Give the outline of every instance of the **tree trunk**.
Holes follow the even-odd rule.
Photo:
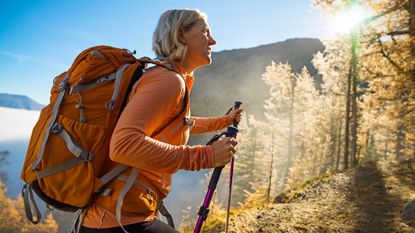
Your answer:
[[[313,176],[317,176],[318,172],[317,167],[317,153],[315,151],[315,147],[316,147],[314,143],[312,146],[311,155],[313,158],[313,166],[312,170],[313,172]]]
[[[251,163],[250,168],[252,168],[248,170],[250,170],[250,177],[253,179],[255,179],[254,169],[253,169],[255,165],[255,161],[256,147],[257,147],[256,142],[257,137],[254,137],[253,140],[254,140],[253,142],[253,146],[252,155],[250,163]]]
[[[291,167],[293,162],[293,134],[294,128],[293,130],[294,124],[293,120],[294,116],[294,85],[295,85],[294,81],[294,77],[292,77],[291,84],[291,96],[289,114],[289,128],[288,147],[288,152],[287,165],[287,169]]]
[[[345,137],[344,154],[344,164],[343,168],[344,170],[348,169],[349,165],[349,153],[350,133],[350,111],[351,91],[351,81],[352,77],[351,72],[351,67],[350,65],[347,83],[346,103],[345,118],[345,132],[344,139]]]
[[[286,166],[285,171],[282,178],[283,180],[283,187],[285,184],[287,175],[290,168],[292,167],[293,163],[293,141],[294,121],[293,123],[294,117],[294,100],[295,94],[294,96],[295,86],[295,80],[293,76],[291,78],[291,95],[289,111],[289,135],[287,143],[288,145],[288,150],[287,155]]]
[[[273,130],[272,129],[271,136],[271,159],[270,164],[268,185],[267,196],[267,201],[270,201],[270,195],[272,183],[273,164],[274,150],[274,135],[275,135]]]
[[[301,147],[300,159],[303,159],[304,158],[305,150],[304,152],[305,148],[305,144],[303,139]]]
[[[396,148],[395,147],[396,158],[400,158],[404,155],[403,154],[404,147],[402,143],[405,139],[404,126],[404,125],[401,119],[399,119],[399,122],[397,127]]]
[[[351,144],[351,149],[350,147],[351,152],[350,156],[352,161],[352,165],[354,166],[358,163],[357,154],[357,130],[358,126],[357,111],[357,83],[358,79],[357,74],[358,76],[357,67],[358,69],[357,47],[359,42],[358,33],[357,31],[353,31],[351,37],[351,51],[352,55],[351,66],[351,73],[352,91],[351,96],[352,108],[351,115],[352,113],[351,136],[352,139]]]
[[[333,117],[331,121],[330,134],[331,138],[332,138],[329,150],[328,155],[327,161],[326,168],[330,168],[329,169],[332,173],[334,170],[333,168],[335,167],[336,159],[335,159],[337,143],[338,138],[337,137],[337,129],[335,123],[336,125],[336,119]]]
[[[352,107],[351,116],[352,120],[351,129],[351,141],[350,154],[352,166],[354,166],[358,164],[357,151],[357,130],[358,126],[357,113],[357,104],[356,85],[357,87],[356,81],[356,77],[353,77],[352,81],[353,83],[352,96],[351,101],[352,99]]]
[[[341,142],[342,134],[341,136],[342,129],[342,125],[341,108],[341,101],[339,101],[339,112],[338,116],[339,116],[338,120],[339,120],[338,136],[337,149],[337,153],[336,166],[335,171],[338,172],[339,170],[339,166],[341,154]]]

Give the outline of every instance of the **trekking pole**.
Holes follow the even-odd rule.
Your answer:
[[[209,206],[211,201],[218,182],[220,177],[220,175],[224,166],[216,167],[214,170],[209,183],[207,192],[204,200],[202,205],[199,210],[198,214],[199,216],[193,233],[200,233],[203,223],[207,218],[209,210]],[[206,144],[209,145],[223,136],[228,137],[232,137],[236,138],[237,132],[238,134],[238,129],[236,128],[238,124],[236,120],[233,120],[233,126],[228,127],[226,132],[223,132],[212,137],[212,139]],[[236,100],[234,107],[228,110],[227,115],[233,109],[238,109],[242,103]],[[229,206],[227,210],[229,211]]]
[[[230,210],[231,206],[232,192],[233,176],[234,170],[234,159],[232,156],[230,164],[229,187],[228,197],[227,210],[227,216],[225,228],[225,232],[228,233],[229,227]],[[237,128],[239,123],[235,118],[233,121],[233,127]],[[235,108],[239,108],[241,103],[242,102],[235,102]],[[236,134],[235,137],[236,139]]]

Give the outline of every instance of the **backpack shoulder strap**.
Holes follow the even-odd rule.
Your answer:
[[[181,73],[170,64],[166,64],[161,62],[155,61],[147,57],[143,57],[139,59],[136,60],[142,64],[152,64],[154,65],[163,67],[167,69],[175,72],[181,76],[184,80],[183,74]]]

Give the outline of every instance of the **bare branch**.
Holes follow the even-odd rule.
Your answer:
[[[396,68],[401,72],[403,72],[403,70],[396,62],[392,60],[385,50],[384,46],[381,40],[380,39],[379,37],[378,40],[377,39],[379,46],[380,44],[381,51],[380,51],[383,56]]]
[[[410,31],[409,33],[409,30],[406,30],[402,31],[397,31],[389,32],[386,34],[390,36],[403,35],[409,35]]]

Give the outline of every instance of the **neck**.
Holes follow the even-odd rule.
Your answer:
[[[190,62],[189,62],[186,60],[183,61],[177,64],[180,71],[181,72],[185,75],[193,75],[194,71],[199,67],[197,66],[196,66]]]

